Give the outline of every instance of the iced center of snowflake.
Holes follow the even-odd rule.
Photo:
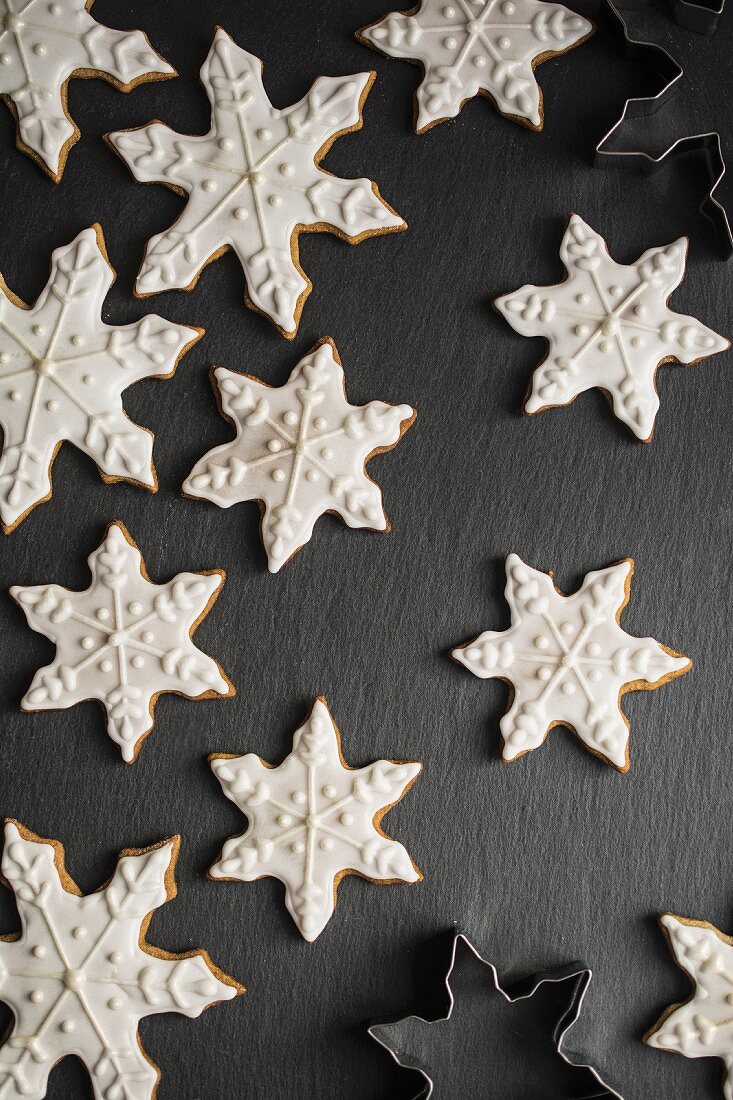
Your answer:
[[[57,362],[55,360],[44,358],[37,358],[35,361],[36,370],[41,377],[49,377],[51,374],[53,369],[57,366]]]
[[[603,334],[608,337],[614,337],[619,334],[621,327],[621,323],[619,317],[614,313],[609,313],[603,322],[601,327]]]
[[[123,643],[125,639],[125,633],[121,631],[115,631],[109,635],[108,642],[111,646],[116,647],[120,647]]]
[[[319,815],[315,814],[309,814],[306,819],[306,825],[309,829],[313,829],[317,828],[320,824],[320,819]]]
[[[79,994],[82,988],[86,983],[86,977],[82,970],[77,970],[67,969],[63,976],[63,983],[68,991]]]
[[[472,35],[477,34],[481,31],[482,25],[480,21],[472,19],[467,22],[466,27],[468,33]]]
[[[559,662],[560,667],[567,669],[573,669],[576,665],[576,661],[574,655],[571,653],[565,653],[561,658]]]
[[[4,30],[10,33],[17,33],[26,25],[20,16],[9,11],[4,18]]]

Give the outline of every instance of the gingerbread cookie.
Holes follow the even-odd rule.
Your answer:
[[[32,156],[55,182],[61,180],[69,150],[78,139],[79,132],[68,111],[67,97],[68,83],[72,77],[100,77],[124,93],[145,82],[173,77],[177,73],[151,46],[145,34],[140,31],[119,31],[98,23],[89,13],[93,0],[0,0],[0,92],[16,118],[18,129],[17,147]]]
[[[80,593],[52,584],[10,588],[11,597],[22,607],[30,626],[53,641],[58,649],[52,663],[38,671],[20,706],[27,711],[66,709],[89,698],[99,700],[107,714],[107,732],[129,764],[135,760],[144,739],[152,730],[155,704],[160,694],[169,691],[193,700],[234,695],[235,690],[218,663],[193,645],[192,634],[216,601],[226,575],[220,570],[179,574],[163,585],[151,583],[140,552],[122,523],[118,521],[110,525],[101,546],[88,557],[93,584]]]
[[[100,319],[104,300],[116,276],[106,255],[101,227],[94,225],[53,253],[50,279],[34,306],[28,307],[10,291],[0,277],[0,424],[4,436],[0,465],[0,513],[6,534],[13,530],[31,510],[51,497],[51,468],[61,443],[66,439],[93,458],[105,482],[129,481],[155,492],[158,485],[152,458],[153,434],[129,420],[123,409],[121,392],[142,377],[172,378],[180,359],[204,334],[201,329],[175,324],[151,314],[128,326],[109,326]]]
[[[374,454],[393,448],[417,416],[409,405],[394,406],[375,400],[364,406],[350,405],[346,397],[344,375],[334,342],[326,337],[298,363],[285,386],[273,388],[251,376],[220,368],[214,371],[223,413],[238,429],[235,441],[210,450],[196,465],[182,487],[186,495],[206,499],[224,508],[246,500],[258,500],[263,504],[262,534],[271,573],[277,572],[310,539],[317,519],[327,511],[339,515],[350,528],[391,529],[382,505],[381,491],[366,474],[365,465]]]
[[[380,196],[377,186],[368,179],[340,179],[320,167],[320,161],[337,138],[362,126],[361,110],[375,75],[370,72],[335,78],[319,77],[302,101],[281,111],[272,107],[262,84],[262,61],[240,48],[219,28],[200,76],[212,106],[212,128],[206,136],[182,136],[158,121],[134,130],[111,133],[106,138],[139,181],[164,183],[189,199],[174,227],[150,239],[135,290],[140,297],[173,289],[192,290],[206,264],[231,247],[245,270],[248,306],[268,317],[286,339],[295,337],[302,307],[311,287],[299,264],[298,238],[301,231],[327,231],[355,244],[370,236],[407,228],[404,222]]]
[[[677,963],[694,983],[694,993],[686,1002],[670,1006],[644,1037],[644,1042],[654,1048],[677,1053],[689,1058],[721,1058],[725,1065],[723,1092],[726,1100],[733,1099],[733,963],[733,938],[725,935],[711,924],[665,913],[660,919],[661,928]]]
[[[423,877],[403,846],[385,835],[380,828],[381,817],[406,794],[421,772],[421,763],[381,760],[360,769],[348,768],[341,753],[340,735],[324,698],[317,698],[305,723],[295,732],[292,752],[279,766],[270,765],[252,753],[242,757],[216,754],[209,759],[224,792],[250,820],[246,833],[226,841],[220,858],[209,871],[211,878],[250,882],[266,875],[278,878],[285,886],[285,903],[302,936],[311,943],[318,937],[333,914],[340,880],[347,874],[356,874],[377,883],[418,882]]]
[[[585,41],[595,31],[592,23],[563,5],[527,0],[425,0],[407,12],[394,12],[357,32],[357,39],[389,56],[420,63],[425,75],[415,95],[415,130],[421,134],[444,120],[457,116],[466,101],[480,94],[492,100],[501,114],[538,132],[543,126],[543,97],[533,70],[543,60],[561,54]]]
[[[89,1073],[95,1096],[109,1100],[154,1100],[161,1072],[143,1050],[138,1031],[139,1020],[150,1015],[175,1012],[194,1019],[210,1006],[246,992],[242,986],[212,964],[205,950],[173,955],[147,943],[145,935],[153,911],[175,896],[174,870],[180,845],[179,836],[145,849],[122,851],[112,879],[96,893],[84,897],[65,869],[63,848],[57,841],[42,839],[14,821],[7,821],[1,873],[15,895],[23,932],[0,938],[0,999],[11,1007],[15,1020],[0,1050],[0,1095],[5,1099],[46,1097],[49,1074],[57,1062],[70,1055],[80,1058]]]
[[[649,249],[632,265],[621,265],[610,257],[605,240],[576,215],[572,214],[559,253],[569,276],[564,282],[550,286],[527,285],[496,300],[494,305],[521,336],[543,336],[549,343],[549,354],[537,370],[523,408],[528,415],[571,403],[580,393],[597,386],[608,396],[614,413],[642,442],[651,442],[659,400],[654,381],[659,365],[672,360],[690,364],[727,349],[731,343],[692,318],[670,311],[666,301],[683,280],[688,243],[684,237],[669,245]]]
[[[637,638],[626,633],[620,626],[620,616],[628,601],[634,560],[628,558],[608,568],[587,574],[579,590],[568,596],[556,589],[550,576],[523,563],[515,553],[506,560],[507,585],[504,593],[511,612],[511,625],[506,631],[485,631],[474,640],[452,651],[452,657],[481,679],[500,678],[512,686],[511,706],[499,723],[503,740],[503,758],[507,763],[541,746],[553,726],[562,725],[574,732],[590,751],[622,773],[629,769],[629,723],[620,708],[620,697],[627,691],[652,690],[690,670],[691,660],[650,638]]]

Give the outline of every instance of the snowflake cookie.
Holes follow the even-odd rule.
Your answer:
[[[620,709],[620,698],[626,691],[651,690],[687,672],[692,666],[689,659],[650,638],[637,638],[626,633],[620,626],[620,615],[627,604],[634,565],[632,558],[586,575],[579,590],[567,596],[554,587],[551,576],[524,564],[515,553],[506,560],[506,599],[511,611],[511,625],[506,631],[485,631],[474,640],[452,651],[452,657],[481,679],[498,678],[512,686],[511,706],[500,722],[504,761],[511,761],[541,746],[553,726],[562,725],[574,732],[590,751],[623,773],[629,769],[629,723]]]
[[[444,0],[424,0],[408,12],[394,12],[357,32],[358,40],[389,56],[421,63],[425,76],[416,93],[416,133],[422,133],[459,113],[466,101],[480,94],[492,100],[501,114],[538,132],[543,126],[542,94],[533,70],[541,61],[565,52],[589,38],[594,33],[594,24],[562,5],[528,0],[457,0],[446,4]]]
[[[67,99],[68,80],[73,77],[101,77],[124,93],[145,82],[177,76],[176,71],[154,50],[143,32],[114,30],[98,23],[89,13],[93,0],[0,0],[0,93],[9,104],[18,124],[18,148],[32,156],[56,183],[61,179],[69,151],[80,135],[68,112]]]
[[[356,874],[376,883],[418,882],[423,878],[404,847],[381,832],[380,820],[407,792],[422,771],[421,763],[380,760],[360,769],[348,768],[341,753],[340,735],[324,699],[317,698],[305,723],[295,732],[292,751],[280,765],[272,766],[256,756],[211,755],[210,764],[225,793],[250,820],[246,833],[228,840],[209,874],[211,878],[250,882],[267,875],[279,879],[285,886],[285,904],[303,937],[311,943],[318,937],[334,913],[339,883],[345,875]]]
[[[685,1003],[672,1005],[643,1038],[646,1043],[655,1048],[677,1053],[689,1058],[721,1058],[726,1066],[723,1089],[726,1100],[733,1100],[733,958],[733,938],[725,935],[709,923],[666,914],[660,918],[660,925],[676,961],[696,986],[692,997]]]
[[[93,584],[81,593],[53,584],[10,588],[11,597],[21,606],[31,627],[54,642],[58,650],[52,663],[38,671],[21,705],[24,711],[63,709],[93,698],[106,709],[108,735],[120,748],[124,761],[133,762],[153,725],[155,704],[160,693],[171,692],[192,700],[234,695],[234,689],[218,663],[193,645],[192,634],[216,601],[226,575],[220,570],[179,574],[162,586],[149,581],[141,553],[121,522],[110,524],[102,544],[88,558]]]
[[[84,897],[65,869],[63,847],[56,841],[40,838],[15,821],[6,822],[2,866],[3,880],[13,889],[21,923],[21,934],[3,937],[0,943],[0,999],[9,1005],[16,1019],[0,1050],[0,1096],[5,1100],[41,1100],[46,1096],[50,1072],[58,1061],[72,1054],[80,1058],[90,1075],[95,1096],[107,1100],[153,1100],[161,1073],[143,1050],[138,1033],[139,1020],[150,1015],[175,1012],[193,1018],[213,1004],[244,993],[244,988],[213,965],[206,951],[172,955],[148,944],[144,937],[153,911],[175,896],[174,870],[180,844],[178,837],[146,849],[121,852],[113,878],[99,891]]]
[[[271,106],[262,82],[262,61],[237,46],[220,28],[200,75],[212,107],[212,129],[204,136],[181,135],[159,122],[107,135],[107,139],[140,182],[160,182],[189,197],[186,207],[174,227],[150,239],[135,290],[140,297],[173,289],[192,289],[205,265],[231,247],[245,270],[248,306],[271,320],[286,339],[295,337],[302,307],[311,287],[299,264],[298,237],[301,231],[328,231],[353,244],[373,235],[405,229],[407,225],[380,196],[377,186],[368,179],[341,179],[318,166],[335,139],[362,126],[361,109],[376,74],[368,72],[337,78],[319,77],[301,102],[280,111]]]
[[[122,407],[122,390],[145,377],[171,378],[181,358],[203,334],[201,329],[175,324],[151,314],[128,326],[109,326],[100,319],[104,299],[116,276],[107,259],[101,227],[94,225],[53,253],[49,282],[33,307],[27,307],[0,282],[0,426],[4,435],[0,465],[0,517],[8,534],[37,506],[51,497],[51,468],[62,441],[70,441],[95,461],[105,482],[126,480],[155,492],[158,484],[152,458],[153,434],[129,420]]]
[[[225,508],[246,500],[261,500],[263,507],[262,534],[271,573],[277,572],[311,537],[316,520],[327,511],[338,514],[349,527],[390,531],[379,487],[368,477],[365,467],[371,456],[393,448],[417,416],[409,405],[394,406],[375,400],[364,406],[349,405],[346,395],[343,371],[334,342],[325,338],[299,362],[285,385],[275,389],[248,375],[221,368],[214,370],[222,411],[238,430],[235,441],[210,450],[196,465],[182,487],[186,495],[203,498]]]
[[[651,442],[659,400],[655,385],[657,368],[671,359],[690,364],[727,349],[731,343],[693,318],[670,311],[666,302],[684,277],[688,240],[682,237],[670,245],[648,249],[633,265],[621,265],[610,257],[605,240],[574,213],[563,236],[560,256],[569,276],[564,282],[550,286],[527,285],[493,303],[517,332],[525,336],[543,336],[549,342],[549,354],[536,371],[523,409],[528,415],[571,403],[582,392],[597,387],[610,399],[614,413],[642,442]]]

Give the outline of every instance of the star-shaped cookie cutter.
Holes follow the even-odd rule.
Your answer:
[[[412,1100],[429,1100],[434,1096],[435,1082],[432,1068],[415,1056],[401,1050],[389,1033],[393,1028],[412,1020],[427,1024],[441,1024],[451,1019],[455,1003],[451,982],[452,975],[461,964],[457,957],[459,948],[465,947],[476,960],[488,968],[494,988],[508,1003],[531,999],[543,983],[557,983],[575,979],[567,1006],[553,1027],[552,1038],[556,1054],[570,1067],[588,1071],[590,1092],[573,1093],[573,1100],[623,1100],[622,1095],[605,1082],[598,1071],[581,1054],[565,1051],[565,1038],[580,1015],[585,997],[592,978],[592,971],[583,965],[575,964],[536,973],[506,989],[501,985],[496,967],[479,953],[466,934],[454,927],[448,967],[444,981],[449,1004],[446,1014],[433,1019],[412,1015],[373,1022],[368,1029],[369,1036],[386,1050],[399,1066],[420,1073],[425,1082]]]
[[[636,167],[650,172],[667,165],[670,159],[701,152],[706,159],[711,185],[700,206],[701,212],[712,222],[724,259],[733,257],[733,228],[725,208],[715,195],[726,171],[720,135],[715,131],[695,134],[677,139],[656,157],[640,149],[618,150],[609,147],[626,120],[650,117],[663,108],[679,87],[684,75],[683,67],[661,46],[632,38],[623,17],[613,0],[601,0],[597,18],[604,23],[622,56],[633,63],[645,66],[658,74],[662,83],[659,91],[650,96],[627,99],[620,117],[596,145],[595,162],[597,166],[605,164],[614,167]],[[691,15],[692,10],[714,16],[714,24],[707,23],[714,30],[725,0],[721,0],[719,10],[681,0],[672,0],[678,11],[683,7],[687,10],[687,18],[698,20],[697,30],[705,22],[704,15]],[[678,16],[678,20],[686,26],[691,25]]]

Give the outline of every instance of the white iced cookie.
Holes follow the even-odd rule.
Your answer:
[[[210,868],[210,878],[250,882],[262,876],[274,876],[285,885],[285,903],[302,936],[311,943],[319,936],[334,912],[339,883],[346,874],[357,874],[377,883],[416,882],[423,878],[404,847],[381,832],[380,819],[408,791],[422,770],[421,763],[380,760],[360,769],[349,769],[341,754],[340,735],[324,699],[318,698],[305,722],[294,735],[292,751],[280,765],[271,766],[252,753],[241,757],[216,754],[210,757],[211,766],[225,793],[249,819],[248,831],[225,842],[220,859]]]
[[[733,940],[709,923],[666,914],[659,919],[662,929],[677,963],[695,985],[693,996],[686,1003],[672,1005],[643,1038],[651,1047],[680,1054],[688,1058],[721,1058],[726,1068],[722,1091],[727,1100],[733,1100]]]
[[[357,39],[389,56],[421,63],[425,76],[416,93],[416,133],[422,133],[438,123],[457,115],[467,100],[480,94],[492,99],[501,114],[536,131],[543,127],[542,94],[533,72],[536,65],[581,43],[594,32],[594,24],[562,5],[526,0],[424,0],[409,12],[394,12],[357,32]]]
[[[5,883],[13,889],[21,923],[21,934],[2,938],[0,945],[0,999],[10,1006],[15,1018],[0,1050],[0,1096],[5,1100],[41,1100],[46,1096],[49,1074],[57,1062],[71,1054],[80,1058],[90,1075],[95,1097],[106,1100],[153,1100],[161,1073],[144,1051],[138,1033],[139,1020],[150,1015],[175,1012],[193,1018],[216,1002],[232,999],[245,989],[213,965],[206,952],[198,951],[187,956],[170,954],[148,944],[144,936],[152,912],[175,895],[174,869],[180,844],[178,837],[147,849],[121,853],[113,878],[98,892],[83,897],[65,869],[63,848],[58,842],[42,839],[11,820],[6,824],[2,871]]]
[[[174,227],[150,239],[135,290],[140,297],[173,289],[191,290],[205,265],[228,248],[233,249],[245,270],[248,306],[268,317],[286,338],[294,337],[303,305],[311,287],[298,262],[298,236],[302,229],[332,232],[353,244],[369,236],[406,228],[404,221],[381,198],[376,185],[367,179],[342,179],[320,168],[318,164],[337,137],[362,127],[361,109],[375,75],[368,72],[337,78],[319,77],[301,102],[279,111],[270,104],[262,83],[262,62],[238,46],[219,28],[200,76],[212,105],[212,129],[204,136],[183,136],[157,121],[135,130],[112,133],[106,137],[140,182],[163,182],[189,199]]]
[[[0,94],[11,104],[18,123],[18,147],[33,156],[56,183],[61,179],[69,150],[79,137],[79,131],[68,113],[67,100],[68,80],[75,76],[99,76],[121,91],[130,91],[140,83],[176,76],[176,71],[152,48],[144,32],[114,30],[99,23],[88,13],[94,0],[0,0]]]
[[[191,700],[234,695],[234,690],[218,663],[193,645],[192,634],[215,602],[226,575],[221,570],[179,574],[166,584],[154,584],[148,579],[141,553],[120,521],[110,525],[101,546],[88,557],[93,582],[88,589],[78,593],[55,584],[10,588],[11,597],[21,606],[31,627],[54,642],[57,652],[51,664],[39,670],[21,704],[23,711],[66,709],[88,699],[98,700],[106,710],[108,735],[120,748],[124,760],[133,763],[144,739],[153,727],[153,709],[160,693],[173,692]]]
[[[690,670],[692,661],[650,638],[637,638],[626,633],[618,623],[628,600],[633,566],[632,558],[586,575],[580,589],[567,596],[554,587],[551,576],[524,564],[515,553],[506,560],[506,599],[511,611],[511,625],[506,631],[486,631],[465,645],[452,651],[452,657],[479,678],[500,678],[512,686],[511,706],[500,722],[504,760],[509,762],[540,746],[555,725],[569,727],[592,752],[622,773],[629,769],[629,723],[620,708],[620,696],[631,690],[651,690]]]
[[[210,450],[196,465],[183,485],[184,494],[209,500],[224,509],[242,501],[260,500],[264,507],[261,530],[271,572],[277,572],[311,537],[316,520],[327,511],[338,514],[349,527],[390,530],[379,487],[367,476],[365,466],[372,454],[393,448],[417,416],[409,405],[394,406],[375,400],[364,406],[350,405],[346,397],[344,375],[334,342],[326,338],[299,362],[285,385],[275,389],[250,376],[222,368],[215,369],[222,410],[238,429],[235,441]]]
[[[688,242],[684,237],[669,245],[649,249],[632,265],[621,265],[610,257],[605,240],[574,213],[564,234],[560,254],[569,278],[554,286],[527,285],[494,301],[495,306],[521,336],[543,336],[549,342],[549,353],[536,372],[523,411],[532,414],[571,403],[581,392],[598,387],[610,398],[614,414],[643,442],[651,442],[659,400],[654,381],[658,367],[671,359],[690,364],[727,349],[731,343],[693,318],[673,312],[666,304],[671,294],[683,281]]]
[[[51,469],[60,444],[67,439],[94,460],[105,482],[125,480],[155,491],[158,482],[152,460],[153,434],[130,420],[123,411],[122,392],[143,377],[171,378],[181,357],[201,336],[202,330],[169,322],[153,314],[126,326],[109,326],[101,320],[102,303],[116,275],[107,260],[101,228],[93,226],[53,253],[49,281],[34,306],[26,307],[0,279],[0,425],[4,437],[0,462],[0,517],[8,534],[38,505],[51,496]]]

